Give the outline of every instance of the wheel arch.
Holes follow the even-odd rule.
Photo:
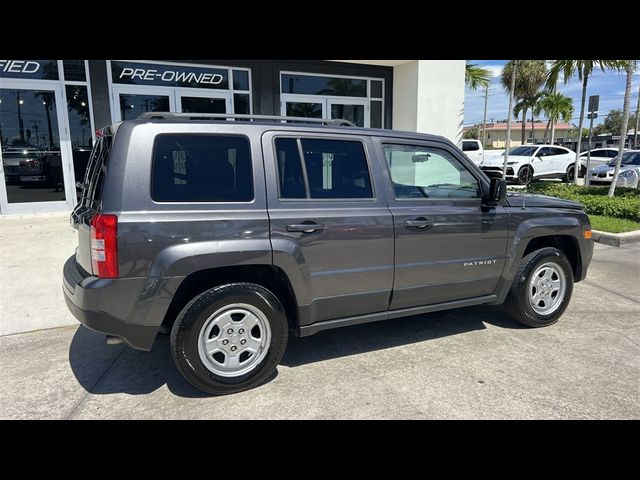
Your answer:
[[[285,310],[290,330],[297,333],[298,325],[298,313],[296,296],[290,281],[283,269],[273,265],[255,264],[253,265],[245,265],[225,266],[203,269],[192,272],[183,279],[172,298],[162,321],[161,330],[166,332],[170,330],[178,315],[187,303],[196,296],[214,287],[225,284],[242,282],[260,285],[273,293],[282,304]]]

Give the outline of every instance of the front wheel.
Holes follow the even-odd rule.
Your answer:
[[[548,326],[556,323],[569,304],[573,287],[573,274],[571,266],[565,254],[556,248],[548,247],[533,252],[524,257],[521,261],[512,286],[505,302],[505,308],[513,319],[530,327],[539,327]]]
[[[285,312],[279,300],[268,290],[258,285],[249,283],[235,283],[215,287],[197,296],[180,313],[171,331],[171,351],[177,368],[191,384],[202,391],[216,395],[234,393],[255,387],[265,381],[274,372],[284,353],[288,338],[288,326]]]
[[[518,172],[517,181],[518,184],[528,186],[531,182],[533,177],[531,168],[527,166],[523,166]]]

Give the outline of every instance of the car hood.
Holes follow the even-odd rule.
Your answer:
[[[525,207],[565,208],[582,210],[583,206],[579,203],[574,201],[542,195],[532,194],[510,193],[507,196],[507,201],[510,206],[521,207],[523,206],[523,200]]]
[[[482,166],[498,166],[502,167],[504,164],[504,156],[501,155],[497,157],[493,157],[488,159],[483,162]],[[525,162],[529,162],[530,158],[529,156],[516,156],[510,155],[508,161],[511,162],[519,162],[517,163]]]

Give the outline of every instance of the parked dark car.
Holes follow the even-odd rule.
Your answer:
[[[255,117],[246,122],[211,119],[211,115],[155,113],[100,130],[71,220],[78,230],[79,247],[63,268],[63,290],[69,310],[87,327],[108,334],[109,343],[123,341],[136,349],[151,350],[158,332],[169,332],[172,355],[179,371],[197,388],[213,394],[233,393],[259,385],[272,375],[285,351],[289,334],[303,337],[328,329],[474,305],[504,305],[513,319],[532,328],[555,324],[569,304],[574,283],[585,279],[593,251],[589,219],[579,203],[544,196],[507,194],[505,180],[489,177],[444,137],[391,130],[357,128],[335,120],[291,119]]]

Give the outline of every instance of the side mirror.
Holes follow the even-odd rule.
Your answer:
[[[422,163],[426,162],[430,159],[431,155],[429,154],[417,154],[412,156],[412,162],[417,163]]]
[[[502,170],[483,170],[483,173],[485,173],[485,175],[491,179],[497,178],[495,179],[501,179],[502,177]]]
[[[499,178],[491,178],[489,192],[485,197],[483,202],[487,205],[494,206],[496,205],[506,198],[507,190],[507,184],[505,179]]]

